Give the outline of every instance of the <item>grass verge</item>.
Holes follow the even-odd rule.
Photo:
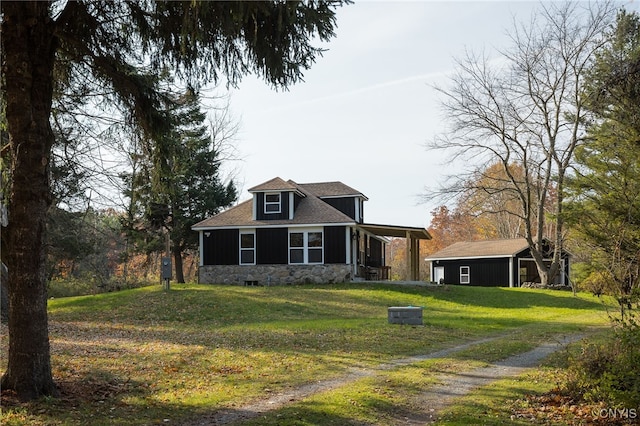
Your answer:
[[[396,408],[411,405],[411,394],[398,391],[412,377],[414,390],[429,385],[431,368],[460,368],[501,358],[527,349],[554,334],[573,332],[608,323],[604,305],[592,296],[540,290],[456,287],[415,287],[364,283],[358,284],[276,287],[242,287],[199,285],[175,285],[169,293],[157,286],[93,296],[55,299],[49,303],[53,374],[61,389],[63,397],[19,405],[8,394],[3,394],[2,424],[57,425],[123,425],[176,424],[224,408],[238,407],[250,400],[317,380],[337,377],[354,368],[373,368],[394,359],[424,354],[474,339],[505,334],[509,336],[459,353],[454,357],[404,366],[309,399],[318,417],[307,411],[287,415],[297,404],[274,413],[280,424],[348,424],[353,421],[375,424],[393,424]],[[386,323],[386,307],[401,305],[424,306],[424,327],[397,326]],[[1,332],[0,353],[5,368],[7,339],[5,327]]]

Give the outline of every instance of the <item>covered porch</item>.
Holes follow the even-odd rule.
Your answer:
[[[406,249],[407,279],[411,281],[418,281],[420,278],[419,268],[420,264],[419,241],[433,239],[425,228],[390,225],[368,224],[360,224],[359,227],[369,233],[381,237],[393,237],[406,239]],[[367,279],[378,280],[388,280],[390,275],[388,266],[384,265],[378,266],[368,266],[364,272]]]

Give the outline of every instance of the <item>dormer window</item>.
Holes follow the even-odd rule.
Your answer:
[[[264,210],[264,214],[272,214],[281,213],[281,193],[265,193]]]

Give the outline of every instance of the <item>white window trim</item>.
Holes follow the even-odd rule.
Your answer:
[[[324,230],[321,228],[302,228],[304,229],[296,228],[290,228],[288,234],[288,263],[292,265],[317,264],[324,264],[324,241],[325,243]],[[309,251],[310,247],[308,245],[309,241],[308,237],[309,233],[320,233],[322,236],[322,245],[319,247],[311,247],[311,249],[321,250],[322,258],[320,262],[309,262]],[[290,234],[303,233],[303,247],[291,247],[291,241]],[[303,262],[299,263],[291,263],[291,249],[303,249]]]
[[[256,236],[255,229],[248,229],[246,230],[241,230],[239,234],[239,257],[238,261],[239,265],[256,265]],[[242,235],[247,235],[245,234],[249,234],[253,235],[253,248],[242,248]],[[242,251],[253,250],[253,263],[242,263]]]
[[[470,267],[468,266],[460,266],[460,284],[470,284]],[[467,273],[463,273],[463,269],[464,269],[466,268]],[[466,278],[466,280],[463,280],[463,278]]]
[[[294,218],[294,213],[295,199],[294,192],[289,192],[289,201],[288,205],[289,215],[289,220],[293,220]]]
[[[279,192],[269,192],[264,194],[264,205],[263,209],[265,214],[277,214],[281,213],[282,209],[282,194]],[[277,195],[278,199],[277,203],[275,202],[267,202],[267,197],[271,195]],[[276,210],[270,211],[266,210],[268,205],[277,205],[278,207],[277,212]]]

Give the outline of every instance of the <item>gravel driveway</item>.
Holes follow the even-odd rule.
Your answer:
[[[411,425],[423,425],[436,421],[441,410],[449,405],[456,399],[465,395],[474,389],[504,378],[521,374],[527,369],[537,366],[541,360],[570,343],[583,338],[583,333],[560,337],[554,341],[543,344],[528,352],[515,355],[485,367],[451,374],[443,374],[437,377],[438,384],[429,388],[414,400],[415,406],[424,407],[418,412],[403,415],[397,418],[398,424]],[[188,426],[210,426],[227,425],[244,420],[253,419],[270,411],[275,410],[318,393],[332,390],[348,384],[361,378],[373,376],[379,372],[429,359],[441,358],[478,344],[486,343],[504,336],[496,337],[472,341],[464,344],[423,355],[399,359],[373,368],[361,369],[353,369],[339,378],[316,382],[275,394],[242,406],[217,411],[208,415],[202,416],[186,424]]]

